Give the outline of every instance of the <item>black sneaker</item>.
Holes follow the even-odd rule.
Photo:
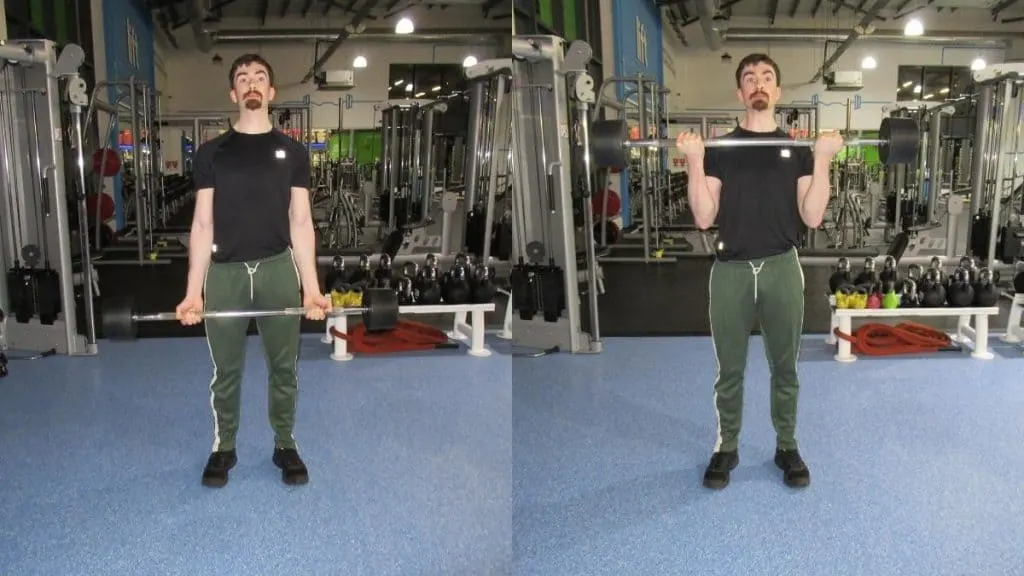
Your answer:
[[[703,480],[703,484],[706,488],[715,489],[723,489],[729,484],[730,478],[730,472],[738,466],[739,461],[738,452],[734,450],[729,452],[715,452],[712,456],[704,474]]]
[[[225,486],[228,481],[228,473],[237,463],[237,458],[235,450],[233,449],[229,451],[216,451],[211,454],[202,475],[202,484],[208,487],[219,488]]]
[[[777,449],[774,460],[776,465],[783,471],[783,480],[786,485],[795,488],[800,488],[808,486],[810,482],[810,474],[808,468],[797,450],[785,450]]]
[[[296,449],[291,449],[275,448],[272,460],[275,465],[282,470],[282,480],[285,484],[294,485],[306,484],[309,480],[308,471]]]

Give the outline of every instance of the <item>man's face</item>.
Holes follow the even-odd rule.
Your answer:
[[[276,94],[274,88],[270,85],[269,74],[266,68],[257,62],[238,67],[234,77],[234,84],[231,94],[232,101],[249,110],[258,110],[266,107]]]
[[[767,63],[759,63],[747,67],[743,70],[740,81],[740,86],[737,92],[737,96],[746,108],[758,111],[772,109],[781,97],[781,89],[778,85],[778,81],[773,67]]]

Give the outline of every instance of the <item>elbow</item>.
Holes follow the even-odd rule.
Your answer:
[[[816,217],[809,217],[805,215],[801,217],[804,223],[808,228],[813,230],[818,228],[822,225],[823,221],[823,217],[820,216]]]

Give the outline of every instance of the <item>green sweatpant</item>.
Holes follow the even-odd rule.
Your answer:
[[[215,263],[208,268],[204,289],[206,311],[222,310],[275,309],[301,306],[300,281],[290,250],[279,255],[251,262]],[[250,318],[211,318],[204,321],[214,372],[211,384],[211,402],[214,414],[214,451],[234,449],[239,426],[241,387]],[[269,374],[268,391],[269,420],[275,435],[275,446],[282,448],[295,448],[293,433],[298,392],[297,373],[301,318],[297,316],[274,316],[256,319]]]
[[[710,321],[718,368],[714,398],[718,420],[718,435],[714,451],[731,451],[737,449],[742,419],[744,382],[749,340],[755,318],[759,319],[771,374],[771,416],[777,437],[777,447],[781,449],[797,449],[796,429],[799,386],[797,368],[804,313],[804,279],[796,249],[785,253],[754,261],[716,261],[712,268],[709,284]]]

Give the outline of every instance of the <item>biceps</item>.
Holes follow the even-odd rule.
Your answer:
[[[194,212],[193,223],[202,228],[212,228],[213,224],[213,200],[214,188],[200,188],[196,194],[196,200]]]
[[[311,208],[308,188],[293,187],[291,190],[291,197],[289,209],[289,218],[293,224],[304,224],[311,220]]]

